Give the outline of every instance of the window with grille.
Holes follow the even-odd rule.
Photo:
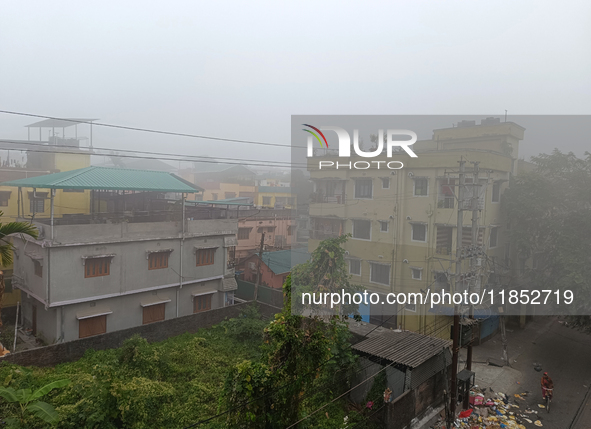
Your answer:
[[[217,249],[198,249],[196,252],[196,266],[201,266],[210,265],[214,264],[214,260],[215,250]]]
[[[168,268],[168,261],[170,252],[166,251],[164,252],[158,252],[150,253],[148,257],[149,266],[149,270]]]
[[[355,181],[355,198],[365,198],[369,199],[372,198],[372,179],[359,179]]]
[[[374,263],[370,263],[370,282],[375,283],[386,285],[390,285],[390,265]]]
[[[45,199],[30,199],[30,212],[33,213],[42,213],[45,211],[44,206]]]
[[[353,235],[352,233],[353,238],[360,239],[371,240],[371,221],[367,220],[353,220]]]
[[[454,188],[455,184],[455,179],[446,178],[444,179],[440,179],[439,184],[438,208],[446,208],[453,209],[455,204]]]
[[[417,280],[421,280],[422,278],[422,270],[417,268],[411,268],[412,276],[413,279]]]
[[[89,278],[102,276],[106,276],[110,274],[111,257],[101,257],[99,258],[90,258],[86,259],[84,267],[85,269],[85,278]]]
[[[380,221],[380,231],[383,232],[388,232],[388,228],[389,222],[387,221]]]
[[[349,261],[349,272],[350,274],[360,276],[361,274],[361,261],[352,259],[350,260]]]
[[[165,302],[160,304],[150,305],[143,308],[143,324],[146,324],[165,320]]]
[[[389,189],[390,187],[390,178],[382,178],[382,188],[385,189]]]
[[[263,196],[262,201],[263,199],[262,204],[266,206],[271,205],[271,197],[267,197]]]
[[[203,295],[194,297],[194,313],[196,313],[209,310],[211,309],[211,304],[212,294],[206,294],[208,295]]]
[[[218,194],[216,193],[212,193],[212,199],[213,201],[217,201],[218,199]]]
[[[412,224],[412,239],[413,241],[417,241],[426,242],[426,237],[427,225],[425,224]]]
[[[238,239],[241,240],[249,239],[250,232],[252,228],[239,228],[238,231]]]
[[[42,277],[43,271],[41,262],[37,260],[34,260],[34,272],[36,276],[41,277]]]
[[[414,195],[417,196],[427,196],[428,194],[428,179],[426,178],[418,178],[414,180]]]
[[[234,192],[225,192],[224,196],[226,200],[227,199],[234,198],[236,197],[236,193]]]

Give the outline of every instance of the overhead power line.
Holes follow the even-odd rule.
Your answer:
[[[20,112],[4,110],[0,110],[0,113],[45,119],[70,121],[68,122],[119,129],[138,131],[156,134],[195,138],[219,141],[232,142],[278,147],[291,148],[292,146],[288,144],[281,144],[248,140],[236,139],[212,136],[167,131],[119,125],[102,123],[91,121],[76,120],[65,118],[56,117]]]
[[[147,159],[154,160],[182,161],[195,162],[215,163],[218,164],[254,166],[275,167],[289,167],[289,165],[274,164],[272,161],[260,161],[260,163],[244,162],[237,158],[231,160],[237,162],[224,161],[202,160],[192,159],[194,158],[184,159],[175,157],[155,156],[122,155],[98,154],[93,154],[96,156],[114,156],[122,158]],[[44,153],[51,153],[51,151],[38,149],[25,149],[29,152]],[[59,153],[81,155],[81,151],[74,151],[60,150]],[[0,143],[13,143],[13,141],[0,140]],[[15,149],[0,148],[2,150],[13,150]],[[90,152],[89,155],[93,155]]]
[[[141,159],[164,159],[172,161],[199,162],[226,164],[232,164],[225,161],[240,161],[233,164],[240,165],[257,165],[285,167],[290,167],[296,165],[288,161],[269,161],[257,159],[246,159],[202,156],[200,155],[189,155],[137,150],[119,149],[104,147],[92,147],[96,150],[130,153],[135,154],[156,155],[158,158],[151,157],[123,155],[118,153],[98,153],[88,152],[89,155],[115,157],[127,157]],[[64,145],[49,145],[42,143],[5,139],[1,139],[0,143],[8,143],[17,145],[38,146],[50,149],[55,147],[62,148],[72,148],[72,146]],[[80,154],[86,154],[85,152],[67,151],[61,150],[57,153]],[[251,161],[265,163],[263,164],[248,164],[243,161]],[[20,150],[16,148],[0,148],[3,150]],[[37,151],[40,152],[50,153],[55,151],[47,150]],[[305,167],[303,163],[296,166]],[[28,151],[35,151],[30,149],[24,149]]]

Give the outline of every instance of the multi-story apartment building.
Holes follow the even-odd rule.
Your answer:
[[[169,173],[94,167],[85,169],[18,180],[4,184],[13,187],[29,187],[48,190],[51,196],[56,189],[81,189],[90,191],[93,202],[91,214],[74,215],[58,219],[52,216],[36,218],[34,222],[40,232],[39,238],[14,238],[15,254],[13,285],[22,291],[22,310],[25,326],[32,328],[34,334],[49,342],[66,341],[199,312],[231,304],[236,286],[233,268],[228,259],[229,249],[236,246],[237,219],[219,219],[220,211],[213,208],[183,204],[187,195],[199,191],[197,187]]]
[[[517,174],[519,142],[523,139],[525,129],[514,123],[487,118],[477,125],[473,122],[460,122],[457,127],[434,130],[433,139],[414,143],[413,148],[418,157],[412,158],[402,152],[388,159],[385,153],[371,161],[401,161],[405,165],[401,170],[376,169],[357,170],[347,168],[318,170],[318,157],[309,158],[309,171],[316,188],[310,205],[310,229],[309,252],[313,251],[322,239],[348,233],[353,236],[345,245],[348,255],[350,273],[354,282],[369,290],[384,294],[391,292],[418,292],[436,288],[448,290],[455,280],[461,283],[467,280],[452,278],[455,271],[458,180],[458,160],[466,160],[466,183],[463,199],[469,200],[478,188],[478,241],[487,254],[482,271],[484,283],[508,256],[508,229],[501,212],[501,198],[512,174]],[[423,333],[448,336],[449,317],[436,315],[426,306],[408,304],[384,309],[381,303],[369,307],[370,319],[378,323],[389,320],[388,324]],[[464,212],[462,243],[467,246],[471,244],[471,213]],[[479,187],[474,186],[471,162],[479,162]],[[334,155],[325,155],[327,160],[344,162]],[[464,208],[469,209],[471,204],[466,201]]]
[[[70,137],[65,137],[65,128],[77,127],[75,121],[45,120],[28,126],[29,131],[38,127],[40,139],[44,128],[51,128],[50,135],[47,140],[31,140],[31,132],[28,140],[5,139],[0,142],[0,182],[33,177],[63,171],[68,171],[90,166],[91,148],[83,144],[86,138],[72,132]],[[2,222],[14,221],[18,218],[31,219],[50,215],[49,194],[44,191],[34,192],[33,188],[22,187],[19,191],[11,187],[0,186],[0,209],[3,213]],[[54,198],[54,218],[74,213],[90,213],[90,190],[79,190],[61,189],[56,191]],[[2,308],[13,307],[21,299],[20,291],[12,286],[12,266],[1,267],[5,274],[6,289],[2,301]],[[61,136],[56,136],[55,127],[62,130]]]

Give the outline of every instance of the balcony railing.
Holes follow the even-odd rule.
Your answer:
[[[311,200],[312,203],[325,203],[340,204],[344,204],[346,199],[344,194],[340,194],[332,196],[327,196],[319,194],[315,195],[312,195]]]

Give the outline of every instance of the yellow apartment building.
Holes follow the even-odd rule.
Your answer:
[[[178,174],[184,179],[195,184],[204,189],[203,193],[195,194],[194,199],[201,201],[212,201],[225,200],[233,198],[248,198],[253,203],[256,197],[255,173],[241,165],[229,164],[218,162],[214,160],[210,163],[196,163],[192,168],[181,170]]]
[[[77,146],[65,148],[61,147],[64,142],[60,139],[52,139],[51,142],[35,141],[35,146],[30,145],[31,141],[4,143],[0,149],[0,183],[18,179],[43,175],[57,172],[74,170],[90,166],[90,158],[91,152],[87,149],[81,149]],[[0,186],[0,209],[3,213],[1,222],[9,222],[19,220],[33,220],[37,218],[46,218],[50,216],[49,194],[46,189],[37,191],[32,189]],[[59,218],[69,214],[89,213],[90,207],[90,191],[68,190],[56,190],[54,198],[54,217]],[[12,266],[2,268],[5,274],[5,282],[6,288],[2,303],[3,308],[14,306],[20,299],[20,290],[12,288]]]
[[[508,256],[508,232],[501,210],[501,198],[512,174],[517,174],[519,142],[524,138],[524,128],[512,122],[502,122],[488,118],[478,125],[474,123],[459,123],[457,127],[434,130],[432,139],[415,143],[412,148],[419,157],[411,158],[405,152],[395,153],[388,159],[384,153],[370,161],[401,161],[405,166],[398,170],[372,168],[363,170],[344,168],[318,169],[318,159],[343,163],[344,158],[333,156],[308,158],[308,169],[315,187],[310,206],[310,229],[309,252],[313,251],[322,239],[348,233],[353,235],[345,245],[352,281],[365,289],[383,294],[391,292],[415,292],[448,289],[454,284],[457,215],[458,167],[460,159],[466,160],[466,183],[463,199],[471,198],[473,190],[473,162],[479,162],[478,227],[478,241],[488,256],[483,259],[482,284],[492,280]],[[431,311],[429,307],[409,303],[384,309],[380,304],[369,306],[370,322],[378,324],[388,321],[388,325],[449,339],[451,317]],[[464,204],[462,241],[465,246],[471,245],[471,220],[470,201]],[[352,158],[352,162],[369,158]],[[468,269],[467,260],[463,272]]]

